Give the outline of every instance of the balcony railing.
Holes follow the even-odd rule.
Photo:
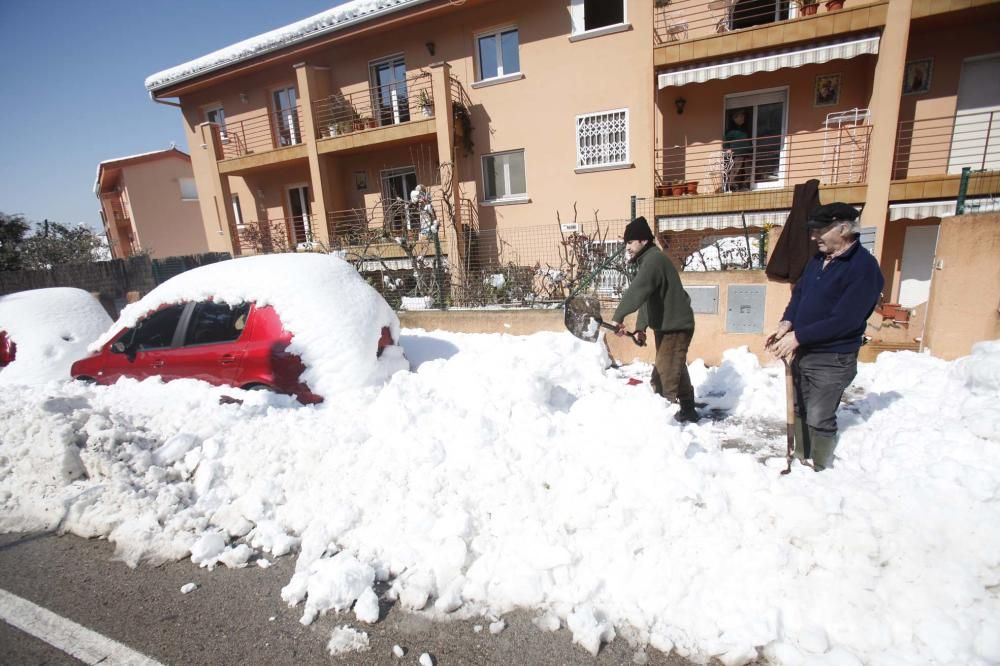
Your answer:
[[[798,3],[790,0],[673,0],[667,3],[658,3],[654,8],[654,38],[656,45],[697,37],[703,37],[786,20],[805,13]],[[819,9],[819,4],[811,6]]]
[[[788,187],[813,177],[828,185],[843,185],[865,182],[871,125],[858,125],[803,133],[756,137],[732,141],[719,141],[683,146],[675,146],[656,151],[657,173],[656,196],[721,193]]]
[[[303,123],[300,106],[281,111],[263,112],[243,120],[229,122],[222,126],[214,126],[223,147],[223,159],[229,159],[303,143],[302,133]]]
[[[310,248],[315,241],[314,230],[314,215],[303,215],[286,218],[274,218],[252,222],[237,226],[240,248],[245,253],[265,254],[297,251]]]
[[[438,199],[432,204],[433,215],[422,209],[418,205],[400,198],[384,200],[370,207],[331,211],[327,214],[327,224],[332,247],[361,246],[378,242],[404,243],[414,241],[422,235],[426,236],[434,222],[437,221],[439,229],[444,227],[442,202]]]
[[[434,99],[430,74],[421,73],[397,82],[346,93],[336,93],[313,103],[313,110],[317,139],[346,134],[359,131],[433,117],[434,113]]]
[[[991,169],[1000,169],[1000,111],[965,113],[951,116],[900,122],[897,131],[893,170],[893,180],[945,174],[959,175],[965,166],[974,170]]]

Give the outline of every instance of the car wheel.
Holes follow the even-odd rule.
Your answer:
[[[272,391],[271,387],[263,384],[250,384],[242,387],[243,390],[254,391]]]
[[[96,379],[86,376],[81,376],[74,378],[76,381],[87,384],[96,384]]]

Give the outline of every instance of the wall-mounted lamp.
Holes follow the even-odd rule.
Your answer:
[[[675,98],[675,104],[676,110],[678,115],[683,114],[686,103],[686,99],[682,97]]]
[[[431,56],[435,55],[436,47],[435,42],[431,41],[427,41],[425,45],[428,51]]]
[[[239,95],[240,101],[245,104],[248,103],[248,95],[245,93],[241,92]]]

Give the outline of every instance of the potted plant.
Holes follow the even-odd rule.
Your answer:
[[[431,98],[427,91],[428,90],[421,90],[419,97],[419,106],[424,117],[431,117],[433,114],[433,103]]]
[[[827,11],[832,11],[842,9],[845,3],[845,0],[828,0],[825,4]]]
[[[664,183],[660,183],[655,186],[655,197],[664,197],[671,196],[671,189],[670,185]]]
[[[818,4],[819,0],[797,0],[800,10],[801,16],[806,16],[815,15],[818,10]]]
[[[697,189],[698,181],[685,181],[685,188],[686,194],[691,194],[693,195],[698,193]]]
[[[685,184],[683,180],[676,180],[671,183],[671,190],[672,196],[681,196],[685,194],[686,188]]]

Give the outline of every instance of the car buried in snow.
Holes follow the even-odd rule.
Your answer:
[[[344,389],[379,384],[395,372],[410,367],[398,343],[400,328],[398,318],[382,297],[347,263],[331,255],[307,253],[246,257],[200,267],[173,277],[124,310],[115,325],[92,348],[92,355],[73,364],[71,374],[76,379],[111,385],[124,376],[141,380],[154,376],[166,381],[185,378],[244,389],[265,389],[294,396],[304,404],[317,403]]]
[[[34,385],[56,380],[69,380],[71,362],[87,351],[87,347],[105,331],[112,321],[98,300],[88,292],[75,288],[57,287],[18,292],[0,297],[0,385]]]

